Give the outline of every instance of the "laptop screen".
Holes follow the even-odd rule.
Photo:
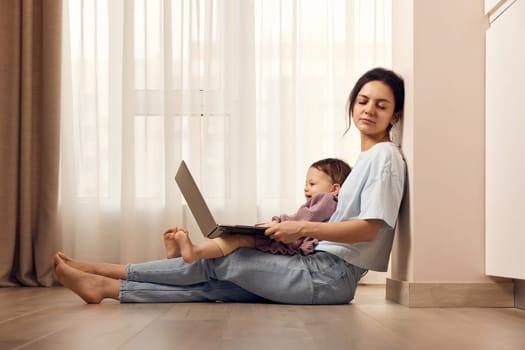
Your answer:
[[[180,165],[176,174],[175,179],[178,186],[186,201],[191,212],[204,236],[207,236],[218,226],[200,191],[184,160],[182,160]]]

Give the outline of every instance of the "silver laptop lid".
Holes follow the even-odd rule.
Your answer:
[[[186,201],[191,212],[204,236],[207,237],[211,235],[217,228],[217,224],[202,195],[184,160],[182,160],[180,165],[176,174],[175,179],[178,186]]]

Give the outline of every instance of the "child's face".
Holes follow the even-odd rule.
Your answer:
[[[325,192],[329,192],[333,194],[333,195],[337,195],[338,190],[339,186],[333,183],[333,181],[330,176],[314,167],[310,167],[307,172],[306,177],[306,181],[304,190],[305,196],[307,199],[319,193]]]

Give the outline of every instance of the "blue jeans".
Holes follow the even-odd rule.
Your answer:
[[[347,304],[353,299],[357,283],[365,270],[350,264],[336,256],[325,252],[317,252],[308,256],[296,255],[290,256],[270,254],[253,249],[238,249],[229,255],[221,258],[202,260],[187,265],[180,258],[155,261],[139,264],[131,264],[127,266],[127,280],[120,280],[120,299],[122,303],[199,302],[214,301],[237,302],[272,302],[292,304]]]

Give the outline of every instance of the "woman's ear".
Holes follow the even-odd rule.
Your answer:
[[[401,118],[402,116],[402,112],[400,111],[395,113],[394,112],[392,119],[390,123],[391,125],[395,125]]]
[[[332,191],[330,193],[335,196],[337,196],[341,187],[340,184],[336,183],[335,183],[333,184],[332,185]]]

